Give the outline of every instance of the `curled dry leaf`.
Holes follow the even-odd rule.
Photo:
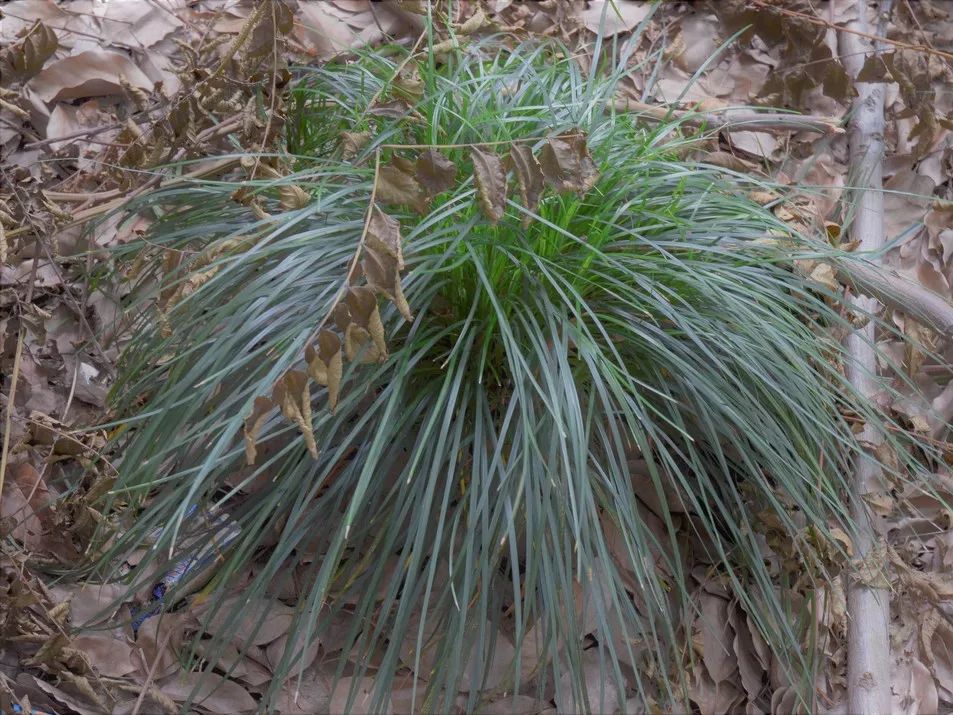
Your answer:
[[[352,321],[347,327],[347,331],[359,326],[372,341],[373,349],[368,349],[363,358],[363,362],[383,361],[387,356],[387,351],[384,335],[384,328],[380,317],[376,295],[371,288],[363,286],[349,289],[346,301]],[[363,347],[363,343],[366,339],[357,331],[352,333],[354,339],[360,339],[360,343],[354,347],[360,351]],[[345,351],[348,355],[348,359],[353,359],[348,347],[348,333],[345,332]]]
[[[340,139],[343,158],[348,159],[354,158],[370,141],[371,135],[369,131],[355,132],[345,132],[341,132]]]
[[[499,157],[492,153],[482,151],[474,146],[471,151],[474,167],[474,178],[480,203],[485,215],[494,223],[498,222],[504,214],[506,195],[506,175],[502,162]]]
[[[574,192],[583,194],[593,187],[598,177],[598,172],[587,146],[586,138],[581,135],[564,135],[563,137],[550,139],[540,152],[539,162],[544,175],[559,193]]]
[[[154,84],[126,55],[97,49],[71,55],[48,66],[31,79],[27,86],[46,102],[104,95],[123,94],[120,76],[131,86],[152,90]]]
[[[258,704],[245,689],[235,682],[217,674],[205,672],[193,672],[171,677],[161,685],[162,692],[179,703],[191,700],[212,712],[237,713],[256,710]]]
[[[368,249],[362,259],[362,266],[369,286],[374,290],[393,302],[403,317],[409,322],[414,319],[402,290],[400,273],[395,259],[388,254],[382,253],[372,249]]]
[[[299,428],[306,447],[313,458],[317,458],[318,452],[312,428],[311,417],[310,393],[308,387],[308,374],[302,371],[290,370],[275,382],[273,389],[272,401],[279,406],[284,416],[295,423]]]
[[[371,115],[397,119],[401,119],[411,111],[411,106],[404,101],[399,99],[384,102],[378,101],[368,108],[367,113]]]
[[[835,293],[839,292],[841,288],[840,284],[832,267],[826,263],[818,263],[810,273],[809,278],[824,287]]]
[[[453,185],[456,179],[457,166],[441,153],[433,149],[428,149],[420,154],[416,162],[416,170],[415,175],[419,184],[432,196],[447,190]]]
[[[528,146],[523,144],[515,144],[511,148],[507,163],[516,173],[522,204],[530,212],[536,213],[544,186],[544,175],[539,163]],[[522,224],[525,228],[531,220],[531,216],[523,214]]]
[[[209,617],[208,624],[209,633],[227,635],[240,650],[249,649],[255,646],[263,646],[288,633],[294,618],[294,609],[278,600],[270,597],[249,597],[242,595],[229,597],[219,604],[202,606]],[[237,620],[233,620],[234,608],[237,604],[241,606],[241,611],[238,615]]]
[[[0,51],[0,76],[2,84],[7,84],[16,80],[25,80],[38,73],[46,62],[55,52],[58,47],[58,42],[56,34],[40,21],[36,21],[33,26],[23,32],[21,38],[16,42]]]
[[[342,347],[340,338],[330,330],[322,329],[318,336],[318,347],[316,351],[312,344],[307,347],[305,356],[311,378],[318,384],[328,388],[328,399],[330,411],[334,412],[339,398],[343,367]]]
[[[648,16],[653,9],[651,3],[621,2],[602,0],[595,0],[589,4],[589,8],[582,12],[580,18],[584,26],[590,31],[608,37],[631,31]]]
[[[493,23],[485,14],[482,9],[477,9],[476,12],[457,28],[457,33],[463,35],[469,35],[488,27],[492,27]]]
[[[425,213],[429,204],[426,194],[414,177],[415,168],[413,163],[401,157],[394,156],[389,164],[380,168],[378,177],[377,196],[381,202],[397,205],[409,205],[419,213]]]
[[[328,706],[328,712],[337,713],[342,713],[346,712],[352,715],[367,715],[376,711],[372,709],[375,682],[373,678],[367,677],[360,678],[352,677],[343,677],[336,681],[330,696],[330,702]],[[380,712],[388,712],[392,711],[389,698]],[[352,689],[356,691],[352,700],[351,696]]]
[[[344,352],[349,361],[355,361],[366,364],[376,362],[381,357],[378,349],[371,339],[369,331],[355,323],[351,322],[346,326],[344,338]]]
[[[111,677],[121,678],[136,670],[136,666],[132,662],[130,644],[110,633],[94,633],[76,637],[72,642],[72,647],[86,656],[98,673]]]
[[[366,364],[383,360],[386,355],[380,349],[383,339],[383,327],[378,325],[380,318],[378,313],[375,321],[362,303],[362,299],[353,297],[352,292],[346,301],[335,306],[332,315],[336,325],[344,334],[344,354],[348,361]],[[369,291],[373,299],[374,294],[365,286],[360,288]],[[376,339],[371,333],[372,329],[377,335]],[[373,310],[376,310],[376,299],[374,299],[375,305]]]
[[[368,247],[380,253],[388,254],[395,259],[398,270],[404,270],[404,261],[402,253],[400,229],[400,225],[398,221],[385,213],[375,204],[372,210],[372,215],[368,227],[366,238],[366,243]]]
[[[304,208],[310,201],[311,197],[309,193],[295,184],[283,184],[278,187],[281,208],[288,210],[292,210]]]
[[[732,641],[734,637],[728,618],[728,603],[726,599],[702,591],[700,596],[701,606],[699,625],[701,633],[702,659],[706,673],[714,684],[718,685],[732,676],[738,667],[732,649]]]
[[[256,447],[257,439],[257,435],[263,425],[268,414],[274,405],[268,398],[259,396],[255,398],[252,412],[246,417],[244,425],[244,436],[246,460],[248,465],[253,465],[257,456],[257,451]]]
[[[393,94],[398,97],[413,102],[419,101],[422,97],[424,92],[425,86],[418,72],[415,70],[410,72],[401,72],[393,82]]]

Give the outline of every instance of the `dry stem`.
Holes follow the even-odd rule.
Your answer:
[[[667,121],[674,118],[692,124],[704,124],[713,129],[718,130],[731,128],[746,129],[753,131],[781,131],[804,130],[818,132],[825,134],[844,134],[841,120],[835,117],[812,115],[801,115],[793,113],[764,112],[738,107],[729,107],[700,111],[688,109],[679,110],[668,107],[649,104],[629,99],[621,98],[613,101],[611,106],[617,111],[626,112],[636,112],[656,121]]]

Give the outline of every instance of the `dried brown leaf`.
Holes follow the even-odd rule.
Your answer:
[[[389,165],[382,166],[379,171],[376,196],[381,202],[397,205],[409,205],[421,214],[426,213],[429,201],[424,191],[413,176],[414,170],[412,162],[408,172],[407,167],[407,160],[400,157],[394,156]]]
[[[366,131],[358,132],[349,132],[345,131],[340,134],[341,140],[342,154],[344,159],[350,159],[354,157],[370,142],[371,136],[370,132]]]
[[[735,712],[734,708],[743,695],[733,682],[727,681],[716,683],[699,667],[695,673],[689,689],[689,695],[692,701],[696,704],[701,715],[716,715],[722,713]],[[783,713],[793,712],[793,708],[773,710],[772,712]]]
[[[360,37],[346,22],[334,12],[334,4],[329,2],[306,2],[298,4],[297,20],[294,30],[296,37],[312,56],[322,60],[335,56],[362,42]]]
[[[456,165],[441,153],[433,149],[428,149],[420,154],[417,160],[415,176],[419,184],[432,196],[447,190],[453,185],[456,179],[457,169]]]
[[[832,267],[827,263],[818,263],[810,273],[809,278],[833,292],[838,292],[841,288],[840,284]]]
[[[945,690],[949,691],[950,679],[941,677],[948,674],[929,668],[917,658],[904,657],[897,659],[895,667],[891,669],[892,680],[891,689],[893,696],[893,714],[898,715],[913,715],[921,713],[938,713],[939,699],[937,684],[939,681]]]
[[[887,491],[877,491],[868,493],[863,495],[863,499],[875,514],[884,517],[888,517],[893,513],[896,503],[895,499],[891,492]]]
[[[15,80],[23,80],[28,79],[39,72],[45,63],[55,52],[58,47],[58,41],[55,33],[40,21],[36,21],[33,26],[23,32],[21,38],[16,42],[0,51],[0,83],[7,84]]]
[[[331,316],[337,328],[343,333],[346,331],[347,327],[352,321],[350,310],[346,303],[340,302],[334,306],[334,308],[331,313]]]
[[[474,167],[474,178],[481,207],[491,222],[496,223],[502,218],[505,209],[506,191],[506,176],[501,159],[494,154],[473,147],[471,151]]]
[[[377,710],[373,710],[375,683],[374,679],[369,677],[358,678],[352,677],[343,677],[336,681],[330,696],[330,701],[327,712],[338,713],[348,712],[352,715],[368,715]],[[382,713],[391,711],[389,697],[381,709]],[[356,692],[353,700],[350,699],[351,691],[356,685]]]
[[[289,7],[281,0],[271,0],[269,9],[264,12],[252,31],[245,49],[245,56],[251,58],[268,57],[278,49],[278,35],[288,34],[293,28],[294,16]]]
[[[350,289],[346,300],[350,310],[352,318],[367,330],[376,349],[377,359],[383,361],[387,356],[387,350],[384,338],[384,328],[380,317],[376,295],[371,288],[363,286]]]
[[[300,209],[308,205],[311,199],[310,194],[295,184],[281,184],[278,189],[280,200],[279,204],[283,209],[290,210]]]
[[[371,338],[369,331],[355,323],[350,323],[345,332],[344,344],[345,354],[348,360],[353,362],[368,363],[378,362],[380,355],[378,349]]]
[[[732,649],[733,634],[728,617],[728,603],[726,599],[702,591],[701,597],[701,612],[699,625],[701,630],[702,658],[707,674],[716,685],[728,679],[738,668]]]
[[[554,698],[559,713],[578,713],[582,712],[601,713],[613,713],[618,711],[620,693],[614,682],[604,677],[604,670],[597,658],[592,652],[588,651],[583,654],[579,669],[586,686],[584,694],[577,695],[577,691],[573,684],[573,680],[576,674],[567,672],[562,675],[557,685]]]
[[[343,369],[342,345],[339,336],[328,329],[322,329],[318,336],[318,347],[316,351],[311,344],[306,349],[306,360],[311,378],[318,384],[328,388],[329,409],[333,412],[338,402]]]
[[[294,609],[278,600],[267,597],[230,596],[209,612],[209,634],[227,636],[238,648],[243,649],[267,644],[287,633],[294,619]],[[230,614],[237,605],[241,607],[237,623],[230,621]]]
[[[581,13],[580,20],[589,31],[608,37],[633,30],[636,26],[646,18],[652,9],[651,3],[617,2],[613,0],[593,0],[587,9]]]
[[[749,632],[744,613],[739,604],[734,604],[729,610],[729,622],[734,634],[732,645],[733,651],[737,661],[741,681],[750,701],[756,701],[763,688],[765,672],[759,661],[752,638]]]
[[[539,163],[528,146],[524,144],[515,144],[511,148],[507,163],[512,167],[516,174],[523,206],[529,211],[535,213],[538,208],[540,198],[543,191],[545,178]],[[524,213],[522,221],[524,228],[530,223],[532,217]]]
[[[121,77],[132,86],[153,90],[154,83],[125,55],[100,49],[81,52],[51,63],[29,81],[27,86],[46,102],[53,102],[71,99],[122,93]]]
[[[112,677],[123,677],[136,670],[136,666],[131,662],[131,646],[123,640],[116,638],[114,634],[104,633],[94,633],[78,636],[72,642],[73,647],[86,655],[98,673]]]
[[[566,136],[559,138],[550,139],[540,152],[539,161],[543,174],[559,193],[574,192],[582,194],[592,188],[598,177],[597,168],[589,153],[585,137],[580,135]]]
[[[404,100],[392,100],[385,102],[376,102],[367,110],[368,114],[390,118],[399,119],[411,111],[411,107]]]
[[[393,94],[398,97],[413,102],[419,101],[423,95],[425,86],[416,70],[411,72],[401,72],[393,82]]]
[[[192,672],[172,678],[162,686],[162,692],[177,702],[183,702],[191,699],[211,712],[230,713],[237,713],[257,710],[258,704],[249,693],[239,684],[220,675],[208,672]]]
[[[727,151],[713,151],[711,152],[701,152],[697,158],[700,162],[714,166],[725,168],[730,170],[748,173],[757,173],[759,167],[752,162],[743,159]]]
[[[414,319],[409,306],[403,294],[400,275],[396,261],[393,256],[368,248],[362,259],[362,267],[367,280],[372,289],[391,300],[405,319],[409,322]]]
[[[372,249],[390,255],[396,260],[398,270],[404,270],[404,262],[401,243],[400,226],[398,220],[383,212],[376,204],[372,210],[372,215],[367,229],[366,244]]]
[[[273,389],[272,401],[279,406],[284,416],[295,423],[299,428],[306,447],[313,458],[317,458],[318,452],[313,432],[311,420],[312,415],[308,385],[308,374],[302,371],[290,370],[275,382]]]
[[[244,436],[246,460],[248,465],[253,465],[257,456],[257,436],[269,412],[274,406],[271,400],[265,397],[260,396],[255,398],[252,411],[246,418],[244,424]]]
[[[856,82],[867,83],[882,83],[887,81],[888,70],[883,55],[870,55],[867,58],[861,70],[856,77]]]

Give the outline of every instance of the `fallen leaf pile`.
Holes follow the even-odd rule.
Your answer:
[[[108,249],[143,234],[146,216],[121,222],[110,212],[148,189],[193,177],[283,178],[291,168],[275,158],[238,162],[219,158],[235,149],[265,154],[281,145],[285,90],[294,63],[319,63],[392,38],[412,45],[426,28],[427,3],[407,0],[373,3],[362,0],[162,0],[158,2],[13,0],[0,7],[0,356],[0,419],[10,413],[9,449],[0,505],[0,708],[90,713],[177,712],[191,696],[197,713],[254,713],[290,636],[295,588],[248,605],[240,624],[213,619],[213,628],[229,635],[224,652],[205,653],[210,669],[186,673],[178,657],[195,638],[208,601],[146,620],[134,639],[126,612],[112,613],[120,587],[62,583],[49,587],[39,568],[75,566],[101,518],[96,506],[115,476],[103,433],[76,429],[101,422],[125,327],[118,308],[123,288],[97,279]],[[844,117],[853,98],[830,26],[852,21],[852,4],[739,0],[664,3],[655,11],[645,2],[486,0],[456,4],[435,39],[438,56],[490,33],[558,37],[572,50],[590,47],[595,31],[621,41],[643,28],[627,82],[628,98],[682,111],[714,112],[729,106],[776,106],[823,118]],[[389,301],[408,322],[415,316],[401,289],[407,269],[398,210],[426,211],[435,195],[471,181],[486,219],[498,222],[516,201],[528,223],[545,190],[587,192],[596,178],[582,135],[550,137],[535,154],[528,145],[470,147],[465,161],[453,162],[442,148],[379,152],[375,200],[368,205],[363,241],[333,311],[319,322],[299,368],[285,373],[245,419],[248,463],[259,458],[257,436],[272,412],[296,424],[311,453],[312,384],[324,389],[322,410],[346,399],[345,366],[388,359],[380,312]],[[887,85],[886,223],[892,268],[948,298],[953,280],[953,66],[953,8],[947,2],[895,3],[883,57],[867,62],[861,78]],[[904,487],[878,496],[872,506],[890,546],[894,713],[929,713],[953,705],[953,472],[940,464],[931,493]],[[711,571],[702,545],[692,545],[691,514],[682,514],[696,615],[686,630],[693,702],[701,713],[790,713],[795,708],[794,684],[785,681],[749,614]],[[692,148],[691,158],[776,180],[793,191],[782,204],[772,192],[752,197],[786,222],[840,241],[848,146],[842,132],[782,131],[726,123]],[[897,394],[883,400],[906,427],[945,444],[953,412],[952,348],[896,310],[888,318],[923,347],[918,351],[884,333],[882,343]],[[346,608],[332,615],[330,634],[302,654],[302,677],[281,683],[276,703],[280,713],[342,712],[352,684],[359,694],[353,712],[369,712],[373,678],[332,680],[351,620]],[[814,602],[812,633],[824,654],[814,677],[818,711],[844,712],[846,688],[846,607],[840,583],[811,584],[792,578],[795,607]],[[255,235],[219,243],[188,260],[169,252],[167,270],[204,269],[160,298],[166,313],[214,274],[218,257],[254,247]],[[568,679],[536,699],[504,694],[484,707],[486,713],[563,712],[573,700]],[[393,712],[409,712],[414,686],[425,681],[432,652],[415,653],[407,643],[390,703]],[[598,683],[599,663],[583,661],[594,711],[652,712],[653,705]],[[267,220],[269,210],[296,210],[311,199],[301,188],[284,182],[277,203],[250,189],[233,196]],[[372,112],[402,112],[424,89],[419,77],[406,71]],[[489,686],[501,684],[517,650],[506,633],[498,633]],[[765,516],[763,555],[782,574],[792,545],[775,539]],[[344,132],[340,147],[345,158],[359,157],[372,139],[367,132]],[[835,276],[814,265],[799,267],[833,290],[843,290]],[[538,660],[531,631],[519,653],[528,674]],[[577,584],[581,617],[592,607],[592,584]],[[621,541],[612,558],[623,577],[632,578]],[[619,639],[592,629],[590,639]],[[605,564],[591,564],[594,579]]]

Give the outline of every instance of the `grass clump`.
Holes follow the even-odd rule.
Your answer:
[[[803,636],[777,588],[779,572],[765,560],[764,532],[786,542],[800,575],[782,576],[803,590],[826,566],[811,544],[827,540],[831,523],[850,529],[844,493],[851,462],[861,451],[845,415],[884,419],[852,393],[839,368],[842,351],[829,329],[848,324],[824,294],[790,269],[792,260],[828,250],[802,244],[775,216],[746,198],[746,180],[679,159],[680,141],[670,125],[649,128],[605,109],[623,71],[586,71],[552,46],[527,45],[501,52],[479,44],[438,67],[432,55],[405,64],[379,56],[308,71],[297,85],[287,129],[294,174],[240,184],[258,197],[257,209],[233,200],[237,183],[208,181],[156,191],[137,207],[158,212],[146,241],[121,248],[119,264],[134,260],[135,333],[124,354],[114,404],[131,425],[119,440],[122,467],[111,505],[142,510],[102,555],[105,564],[164,525],[154,557],[187,530],[189,508],[196,503],[226,510],[241,529],[214,582],[225,592],[241,580],[251,596],[292,593],[302,639],[322,638],[343,617],[350,625],[344,642],[324,645],[342,653],[339,674],[375,674],[375,709],[384,704],[402,665],[420,677],[417,707],[448,712],[462,687],[469,712],[501,693],[523,692],[549,700],[558,686],[569,708],[600,710],[600,689],[584,673],[595,662],[602,681],[645,701],[686,703],[694,562],[733,593],[792,678],[811,669],[809,656],[799,655]],[[455,165],[457,179],[419,212],[386,207],[402,224],[408,322],[390,301],[378,305],[389,354],[381,363],[346,363],[335,410],[328,410],[328,391],[311,386],[314,459],[293,425],[274,409],[263,418],[255,465],[246,466],[241,430],[256,397],[271,395],[274,382],[297,365],[318,324],[339,304],[375,189],[375,160],[409,159],[432,146]],[[540,152],[552,136],[584,134],[598,176],[589,190],[559,194],[547,189],[534,210],[512,196],[495,224],[486,217],[473,178],[473,148],[503,156],[515,142]],[[411,67],[418,90],[407,106],[395,102]],[[310,197],[291,211],[279,205],[291,185]],[[345,153],[340,132],[366,137]],[[295,654],[289,651],[280,671],[295,674]]]

